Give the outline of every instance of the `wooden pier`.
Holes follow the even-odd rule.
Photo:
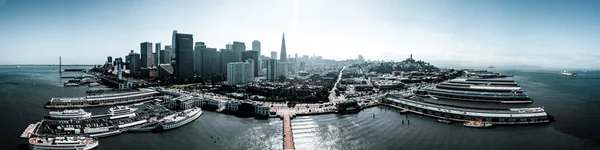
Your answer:
[[[283,132],[284,146],[283,144],[284,150],[293,150],[294,148],[293,136],[291,126],[291,121],[289,113],[284,113],[286,114],[282,114],[283,118]]]

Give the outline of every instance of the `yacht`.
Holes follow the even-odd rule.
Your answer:
[[[491,123],[487,123],[480,121],[468,121],[470,122],[465,122],[463,125],[466,127],[483,128],[490,127],[493,125]]]
[[[564,70],[560,73],[563,75],[567,76],[571,76],[575,77],[576,75],[576,73],[570,72]]]
[[[200,117],[202,113],[202,112],[201,108],[200,108],[194,107],[196,108],[187,109],[173,116],[171,116],[167,117],[160,121],[159,126],[157,129],[166,130],[174,129],[175,128],[180,127],[189,123]]]
[[[108,113],[113,116],[123,115],[130,114],[136,111],[137,109],[138,108],[133,108],[126,106],[115,106],[117,107],[113,107],[109,108],[109,109]]]
[[[49,115],[51,118],[60,119],[70,119],[75,118],[86,119],[91,117],[91,112],[87,112],[82,109],[76,109],[72,110],[55,111],[51,111],[50,110]]]
[[[85,150],[93,149],[99,145],[99,141],[95,138],[84,137],[80,137],[74,136],[76,137],[55,137],[51,138],[43,137],[37,137],[31,138],[28,140],[29,144],[29,148],[33,150],[43,149],[64,150],[70,149]]]

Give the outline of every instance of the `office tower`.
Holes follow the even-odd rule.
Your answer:
[[[280,61],[283,62],[287,62],[287,56],[285,42],[285,38],[283,33],[281,48],[280,57]]]
[[[171,60],[170,54],[170,50],[161,50],[159,55],[160,59],[159,65],[160,64],[170,64]]]
[[[153,53],[152,61],[153,60],[152,66],[157,66],[159,63],[159,58],[158,54],[160,53]]]
[[[261,63],[262,65],[261,61],[262,63],[261,50],[261,44],[258,40],[254,40],[252,43],[252,49],[253,51],[257,51],[258,53],[258,62],[256,63],[260,64],[258,66],[259,69],[262,68]]]
[[[165,50],[169,51],[170,53],[169,57],[170,56],[171,57],[168,59],[172,60],[170,59],[174,59],[174,58],[173,54],[174,56],[174,50],[173,50],[171,45],[165,45]]]
[[[249,62],[233,62],[227,64],[227,84],[229,85],[233,85],[244,84],[252,81],[253,80],[253,76],[252,65],[254,65]]]
[[[160,52],[162,49],[161,43],[155,43],[155,49],[154,53],[156,54],[156,58],[153,59],[155,67],[156,65],[157,67],[160,62],[159,60],[160,58]]]
[[[227,64],[233,62],[241,62],[241,56],[238,60],[238,54],[240,54],[241,53],[234,51],[236,50],[225,49],[221,49],[220,54],[221,64],[220,62],[221,67],[221,71],[226,73],[227,71]]]
[[[176,60],[176,56],[177,54],[175,41],[176,41],[177,30],[174,30],[172,36],[171,54],[172,60],[174,61]],[[173,68],[176,70],[176,67]]]
[[[259,64],[258,58],[259,56],[258,51],[243,51],[242,54],[242,61],[253,60],[254,76],[258,76]]]
[[[277,52],[275,51],[271,51],[271,59],[277,60]]]
[[[141,66],[141,61],[140,54],[137,53],[133,53],[133,50],[129,55],[130,60],[129,67],[130,75],[135,77],[139,77],[140,76]]]
[[[232,50],[233,49],[233,45],[231,44],[226,44],[226,49],[228,49]]]
[[[148,42],[144,42],[140,44],[141,58],[141,66],[142,68],[146,68],[151,67],[153,62],[152,59],[152,45],[153,47],[152,43]]]
[[[246,51],[246,47],[244,42],[234,41],[232,45],[232,49],[239,52],[244,51]]]
[[[280,76],[286,76],[287,78],[288,74],[290,63],[286,62],[279,62],[277,66],[277,79]]]
[[[191,34],[177,33],[177,31],[174,31],[174,39],[172,47],[175,52],[176,52],[175,61],[174,73],[175,77],[179,79],[186,80],[193,79],[194,75],[193,52],[193,35]]]
[[[208,78],[212,77],[214,74],[221,73],[220,62],[221,62],[220,57],[221,52],[218,52],[216,48],[206,48],[201,50],[202,56],[202,67],[201,76]]]
[[[278,77],[277,75],[278,69],[278,64],[279,62],[275,59],[267,59],[269,60],[265,60],[266,64],[267,72],[267,80],[272,81],[276,81]]]
[[[113,56],[108,56],[107,58],[107,62],[108,64],[112,64],[113,61],[111,60],[113,60],[112,57]]]
[[[202,75],[202,57],[202,50],[206,48],[206,45],[203,43],[205,42],[197,42],[195,43],[194,52],[194,71],[195,75],[200,76]]]

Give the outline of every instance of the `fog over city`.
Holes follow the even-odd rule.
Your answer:
[[[63,0],[57,1],[35,0],[0,0],[0,42],[1,47],[0,64],[56,64],[60,55],[64,64],[97,64],[103,62],[106,56],[123,57],[131,50],[139,52],[139,43],[146,41],[170,46],[173,30],[194,35],[194,41],[204,41],[208,47],[220,49],[230,42],[239,41],[249,44],[255,39],[262,43],[262,55],[269,56],[271,51],[280,51],[282,33],[285,33],[287,52],[293,58],[294,54],[316,56],[334,60],[356,59],[359,54],[370,60],[401,61],[412,55],[419,60],[424,60],[440,67],[477,67],[563,69],[598,69],[600,65],[600,44],[595,40],[600,39],[600,4],[596,1],[571,2],[565,1],[467,1],[418,1],[384,0],[378,1],[300,0],[280,1],[259,0],[255,1],[233,0],[224,1],[214,0],[199,1],[195,0],[166,1],[162,0],[134,1],[103,0],[97,1]]]

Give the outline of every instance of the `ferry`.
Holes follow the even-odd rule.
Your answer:
[[[575,77],[576,75],[576,73],[570,72],[563,70],[561,73],[562,75]]]
[[[490,127],[494,124],[488,123],[487,123],[480,121],[468,121],[470,122],[465,122],[463,125],[466,127],[482,128],[485,128]]]
[[[95,138],[85,137],[80,137],[74,136],[76,137],[55,137],[51,138],[45,137],[37,137],[31,138],[28,140],[29,144],[29,148],[33,150],[42,150],[46,149],[61,150],[69,150],[73,149],[82,150],[87,150],[92,149],[98,146],[99,145],[99,141]]]
[[[163,130],[168,130],[180,127],[189,123],[193,121],[201,116],[202,112],[201,108],[200,108],[194,107],[196,108],[187,109],[181,112],[174,116],[170,116],[161,120],[157,129]]]
[[[50,110],[49,115],[51,118],[60,119],[74,119],[72,118],[85,119],[90,118],[92,114],[91,112],[87,112],[82,109],[76,109],[72,110],[55,111],[51,111]]]
[[[115,106],[117,107],[113,107],[109,108],[109,109],[108,113],[113,116],[128,114],[135,112],[138,108],[133,108],[126,106]]]

